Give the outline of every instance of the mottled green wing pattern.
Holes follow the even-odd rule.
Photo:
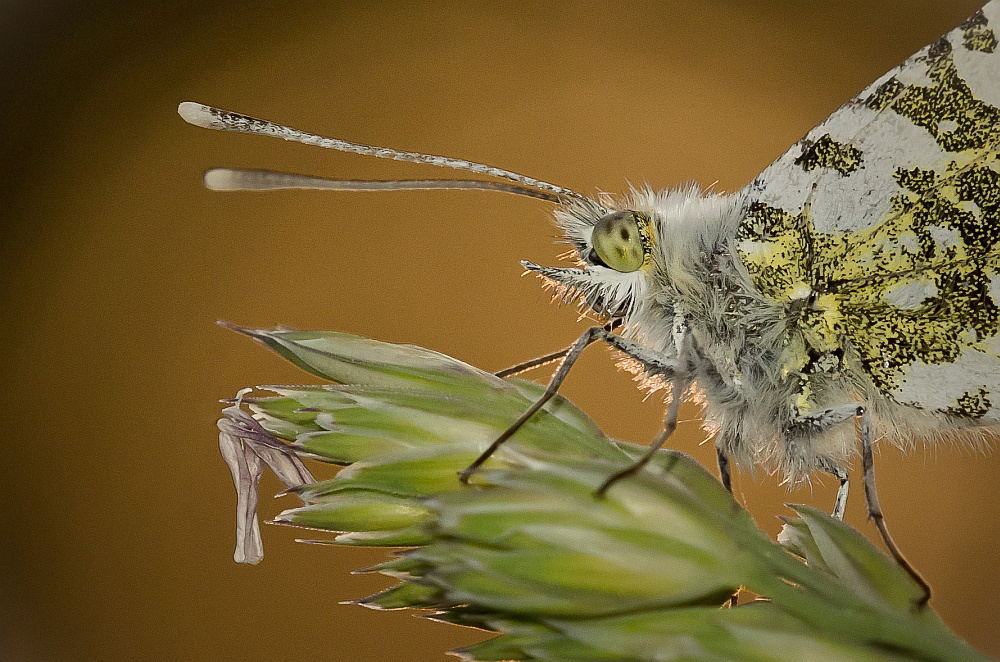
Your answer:
[[[745,191],[744,219],[737,233],[735,249],[756,288],[764,298],[788,307],[805,342],[785,362],[795,370],[807,364],[810,356],[838,351],[848,343],[858,355],[874,386],[900,404],[967,417],[1000,419],[1000,93],[1000,58],[994,26],[1000,27],[1000,1],[995,0],[944,37],[925,48],[852,99],[765,170]]]

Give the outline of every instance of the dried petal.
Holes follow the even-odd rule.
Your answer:
[[[256,564],[264,557],[256,509],[258,500],[258,484],[263,472],[263,464],[267,464],[287,487],[296,487],[315,482],[314,478],[294,452],[269,433],[255,419],[235,405],[222,410],[225,417],[218,421],[220,451],[232,474],[237,494],[237,541],[233,559],[238,563]]]
[[[238,563],[256,564],[264,557],[256,509],[258,497],[257,486],[262,473],[262,463],[256,454],[248,452],[238,437],[221,430],[219,437],[220,450],[232,474],[237,494],[237,541],[233,559]]]

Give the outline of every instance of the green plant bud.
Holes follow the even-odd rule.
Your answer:
[[[250,336],[308,372],[335,383],[402,388],[448,388],[460,384],[483,380],[483,373],[460,361],[436,352],[411,345],[384,343],[345,333],[318,331],[247,329],[225,324],[229,328]],[[503,389],[503,380],[493,377],[497,386]]]
[[[799,514],[801,519],[786,518],[784,527],[778,537],[778,542],[804,558],[809,566],[829,573],[851,588],[851,592],[877,607],[887,606],[896,609],[905,609],[922,596],[922,590],[898,565],[877,551],[869,541],[859,536],[843,521],[834,519],[813,507],[805,505],[793,505],[793,509]]]
[[[305,506],[284,511],[274,520],[278,522],[332,531],[353,532],[395,531],[405,529],[428,520],[431,516],[429,509],[412,500],[378,492],[358,490],[343,490],[313,501]]]

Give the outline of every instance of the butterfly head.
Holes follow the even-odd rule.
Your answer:
[[[539,274],[556,289],[558,298],[566,302],[576,299],[602,318],[628,318],[646,288],[647,279],[653,268],[656,242],[653,217],[649,212],[631,209],[610,210],[595,201],[574,201],[557,209],[556,220],[564,231],[566,241],[575,247],[574,256],[578,266],[574,268],[543,267],[527,262],[522,263],[526,268]]]

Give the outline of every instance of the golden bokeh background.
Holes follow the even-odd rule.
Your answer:
[[[573,308],[553,306],[535,278],[521,276],[520,258],[552,265],[565,247],[554,243],[547,203],[482,192],[220,194],[201,189],[200,172],[211,166],[265,167],[337,176],[381,178],[449,176],[426,167],[373,160],[260,138],[204,131],[184,124],[174,110],[183,99],[209,103],[345,139],[475,159],[588,192],[625,190],[629,181],[668,188],[692,180],[724,190],[736,190],[859,89],[973,12],[980,0],[811,3],[773,0],[626,3],[600,8],[587,3],[195,2],[4,2],[0,24],[2,228],[4,459],[0,545],[0,658],[7,660],[444,660],[443,650],[474,642],[483,635],[394,612],[378,613],[337,603],[389,586],[388,578],[347,574],[384,559],[386,551],[296,545],[291,528],[264,528],[265,560],[253,568],[232,563],[235,495],[215,442],[219,402],[247,384],[298,383],[309,378],[252,343],[213,324],[219,318],[245,325],[340,330],[432,348],[493,370],[568,344],[584,328]],[[897,541],[935,588],[933,604],[950,625],[982,651],[1000,657],[1000,498],[998,456],[942,446],[909,453],[884,448],[877,460],[881,499]],[[592,349],[573,373],[564,391],[616,437],[648,441],[661,425],[659,397],[645,399],[602,349]],[[786,500],[830,506],[835,487],[829,478],[791,492],[761,471],[737,478],[737,495],[773,535]],[[672,445],[714,462],[691,407]],[[856,484],[848,520],[873,538]],[[296,503],[287,497],[260,504],[266,518]],[[280,489],[269,477],[261,497]]]

